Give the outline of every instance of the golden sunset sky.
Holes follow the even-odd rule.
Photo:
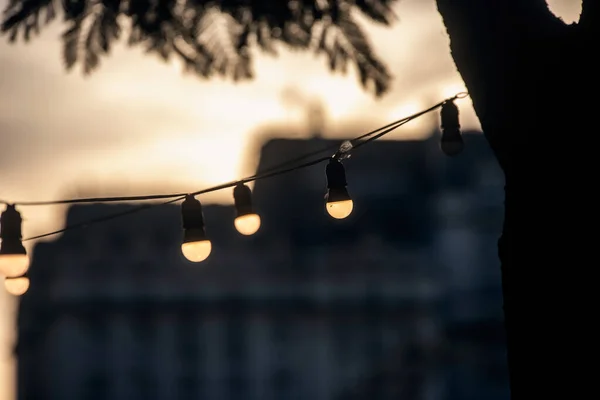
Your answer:
[[[64,27],[57,21],[44,30],[41,36],[28,44],[9,45],[5,36],[0,38],[0,198],[9,201],[55,199],[75,195],[74,188],[81,186],[96,187],[112,196],[119,187],[128,194],[146,194],[150,192],[192,191],[252,174],[256,154],[252,153],[263,127],[286,125],[300,135],[308,133],[304,111],[307,101],[320,100],[327,109],[327,128],[335,130],[336,125],[353,120],[371,130],[424,108],[465,89],[449,54],[449,40],[433,0],[403,0],[395,7],[399,20],[392,28],[366,26],[378,53],[387,63],[395,78],[392,91],[379,101],[361,89],[354,71],[345,76],[329,74],[324,58],[306,54],[292,54],[282,51],[277,58],[259,55],[255,59],[256,79],[238,84],[218,79],[207,81],[191,75],[183,75],[177,63],[167,64],[138,50],[119,46],[92,77],[84,78],[79,70],[68,73],[63,68],[59,36]],[[0,289],[0,400],[12,400],[14,372],[10,354],[13,341],[13,303]],[[65,207],[28,207],[22,209],[25,237],[62,227]],[[567,21],[576,20],[580,11],[580,0],[549,0],[554,12]],[[412,122],[389,138],[396,139],[413,137],[429,133],[432,127],[430,120]],[[464,129],[480,129],[470,99],[459,101]],[[204,202],[231,202],[231,190],[202,198]],[[297,93],[295,102],[283,101],[284,93]],[[0,0],[0,8],[4,8],[7,0]]]

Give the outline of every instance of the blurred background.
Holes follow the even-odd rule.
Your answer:
[[[18,300],[0,291],[0,399],[397,399],[507,399],[507,387],[496,242],[502,223],[502,176],[482,136],[469,99],[459,100],[467,150],[457,158],[448,159],[439,151],[436,113],[413,121],[389,136],[360,150],[346,163],[350,191],[355,201],[355,211],[347,221],[330,221],[322,206],[325,184],[323,165],[255,184],[253,197],[264,222],[257,236],[241,237],[234,229],[231,190],[203,196],[208,233],[214,238],[211,259],[200,265],[189,264],[180,254],[180,218],[178,206],[165,206],[82,231],[31,244],[31,290]],[[283,51],[278,58],[256,55],[256,80],[237,84],[217,79],[206,81],[182,74],[178,63],[165,64],[134,49],[119,46],[91,78],[63,71],[59,24],[53,24],[32,44],[12,46],[0,41],[0,197],[11,201],[194,190],[253,174],[256,169],[358,135],[430,106],[465,89],[449,54],[448,39],[433,0],[403,0],[396,8],[400,21],[390,29],[366,25],[375,47],[395,76],[392,92],[377,101],[361,90],[355,74],[330,75],[323,58]],[[129,206],[23,207],[24,235],[28,237]],[[549,0],[553,11],[567,21],[577,20],[579,0]]]

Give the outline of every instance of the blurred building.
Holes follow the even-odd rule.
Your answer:
[[[348,399],[460,400],[504,398],[507,392],[501,313],[500,281],[495,246],[501,222],[502,181],[482,137],[468,134],[466,153],[450,161],[439,153],[436,140],[375,142],[358,150],[345,165],[355,210],[347,220],[333,221],[326,216],[323,203],[325,188],[324,164],[256,182],[253,197],[264,224],[254,237],[241,237],[233,228],[234,209],[224,206],[205,206],[206,229],[213,242],[213,253],[207,261],[197,265],[187,262],[180,253],[181,229],[179,207],[161,206],[79,231],[70,231],[55,241],[37,244],[33,254],[30,291],[22,297],[18,319],[18,400],[122,399],[127,400],[197,399],[210,400],[344,400]],[[272,140],[263,147],[258,172],[318,148],[330,156],[340,142],[316,138],[308,140]],[[129,205],[72,206],[66,221],[70,224],[133,207]]]
[[[503,220],[504,178],[483,135],[465,135],[465,152],[452,159],[445,158],[438,190],[436,209],[437,223],[435,247],[438,258],[436,263],[446,277],[444,284],[446,294],[440,311],[445,320],[446,339],[451,343],[446,392],[449,399],[472,400],[504,400],[509,398],[502,306],[501,278],[497,250],[497,243]]]

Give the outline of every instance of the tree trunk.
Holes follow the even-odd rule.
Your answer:
[[[595,314],[591,307],[593,264],[597,263],[589,224],[598,213],[592,176],[593,148],[586,136],[596,132],[591,104],[596,103],[592,89],[600,87],[598,65],[593,58],[595,33],[598,23],[597,9],[589,6],[593,0],[586,0],[580,24],[566,25],[551,14],[544,0],[436,0],[450,37],[452,56],[467,87],[486,136],[505,174],[505,221],[499,244],[504,300],[504,309],[511,394],[512,400],[558,398],[569,399],[592,398],[599,389],[593,388],[591,351],[597,340],[591,333]]]

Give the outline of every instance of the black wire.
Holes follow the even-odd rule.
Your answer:
[[[330,145],[315,151],[311,152],[272,166],[259,171],[256,175],[251,176],[250,178],[257,176],[261,174],[268,173],[274,170],[294,164],[298,162],[314,156],[335,151],[339,149],[339,144],[333,144],[335,145]],[[411,119],[412,116],[401,119],[367,133],[353,139],[352,141],[360,140],[396,125],[400,126],[406,122]]]
[[[36,206],[93,203],[101,203],[156,200],[165,199],[169,199],[186,195],[188,193],[173,193],[175,194],[126,196],[110,197],[98,197],[69,199],[46,201],[26,201],[9,203],[21,206]],[[295,164],[308,158],[328,152],[336,151],[340,146],[336,144],[300,156],[271,166],[260,171],[255,174],[240,180],[233,181],[217,186],[218,189],[209,188],[213,191],[232,187],[241,182],[244,183],[250,182],[264,174],[270,173],[284,167]],[[384,126],[358,137],[352,140],[360,139],[367,137],[396,124],[403,122],[411,117],[407,117]],[[200,193],[196,192],[198,194],[207,193],[205,190]],[[9,204],[8,202],[0,201],[3,204]]]
[[[441,106],[447,101],[453,100],[462,97],[458,97],[462,94],[458,94],[452,98],[441,102],[429,108],[418,113],[412,115],[406,122],[408,122],[421,116],[433,111]],[[353,143],[353,150],[380,138],[390,132],[386,130],[368,138],[358,142],[357,144]],[[359,139],[363,139],[364,135]],[[400,124],[400,126],[404,124]]]
[[[10,204],[24,206],[37,206],[88,203],[108,203],[113,202],[144,201],[168,199],[184,196],[188,193],[174,193],[170,194],[161,194],[111,197],[98,197],[56,200],[50,201],[32,201],[10,202]],[[419,117],[440,107],[444,102],[460,98],[465,93],[460,93],[453,97],[443,101],[425,110],[396,121],[350,140],[354,147],[360,146],[365,143],[364,139],[372,136],[376,139],[381,137],[381,131],[388,133],[387,129],[394,127],[396,128],[411,120]],[[235,186],[236,184],[249,182],[263,174],[267,174],[279,169],[317,155],[332,151],[338,149],[339,145],[333,145],[300,156],[283,162],[267,168],[261,171],[256,174],[240,180],[228,182],[229,183],[217,186],[220,189],[214,189],[213,191]],[[0,201],[3,204],[9,204],[7,201]],[[205,190],[200,193],[207,193]],[[372,141],[368,139],[366,142]],[[359,144],[354,144],[359,141]]]
[[[442,101],[427,109],[393,122],[389,124],[352,139],[353,148],[359,147],[367,142],[377,139],[390,132],[388,129],[392,127],[396,128],[403,125],[408,122],[434,110],[442,106],[445,102],[466,98],[469,94],[466,92],[461,92],[452,97]],[[327,146],[321,149],[272,166],[264,169],[257,173],[257,174],[245,179],[249,179],[257,176],[260,174],[269,173],[269,172],[303,160],[307,158],[328,152],[338,150],[339,145],[335,145]],[[373,139],[364,141],[362,140],[376,134]],[[377,134],[381,131],[385,132]],[[238,184],[240,181],[236,181]],[[354,143],[359,142],[359,144]]]
[[[173,194],[166,194],[108,197],[98,197],[69,199],[46,201],[32,201],[14,202],[10,204],[22,206],[37,206],[88,203],[107,203],[114,202],[143,201],[167,199],[184,196],[188,193],[175,193]],[[281,168],[293,165],[308,158],[328,152],[336,151],[340,146],[336,144],[326,147],[274,165],[264,169],[249,177],[217,186],[219,189],[210,190],[214,191],[234,186],[239,183],[247,183],[264,174],[268,174]],[[404,123],[413,118],[413,115],[391,123],[355,138],[352,141],[360,140],[396,125]],[[200,193],[196,192],[198,194],[207,193],[205,190]],[[3,205],[9,202],[0,201]]]
[[[69,225],[62,229],[47,233],[23,239],[23,241],[30,241],[66,232],[72,230],[85,228],[91,225],[107,221],[148,209],[157,206],[171,204],[184,199],[187,195],[195,196],[228,188],[233,187],[240,183],[246,183],[269,178],[313,166],[331,159],[331,156],[326,156],[305,163],[277,171],[269,172],[245,178],[239,181],[234,181],[215,186],[187,194],[181,195],[174,199],[162,203],[146,204],[121,212],[100,217],[83,222]],[[412,119],[406,119],[406,121],[396,125],[391,126],[387,129],[379,133],[376,137],[381,137],[410,121]],[[362,144],[366,143],[366,141],[359,143]]]
[[[107,221],[158,206],[171,204],[184,199],[188,195],[195,196],[233,187],[240,183],[245,183],[273,177],[309,167],[330,160],[332,156],[327,156],[283,169],[277,169],[290,164],[331,150],[332,146],[328,147],[284,162],[268,168],[257,174],[239,180],[233,181],[190,193],[185,193],[141,196],[94,198],[73,199],[44,202],[19,202],[10,204],[23,205],[46,205],[103,202],[116,202],[164,199],[171,199],[165,202],[141,205],[122,212],[111,214],[75,224],[68,225],[62,229],[24,239],[22,241],[30,241],[66,232],[70,230],[86,228],[91,225]],[[442,106],[445,102],[466,97],[467,93],[460,93],[455,96],[439,103],[427,109],[357,137],[351,140],[355,149],[380,138],[407,123]],[[0,201],[0,203],[9,204],[8,202]]]
[[[182,196],[162,203],[146,204],[142,205],[117,213],[110,214],[92,219],[82,222],[68,225],[62,229],[31,237],[21,240],[24,242],[44,238],[76,229],[82,229],[94,224],[104,222],[132,214],[154,207],[164,205],[171,204],[184,199],[187,196]]]
[[[16,202],[11,204],[22,206],[42,206],[53,205],[72,204],[95,203],[127,202],[128,201],[145,201],[165,199],[171,199],[175,197],[185,196],[187,193],[173,193],[175,194],[153,195],[126,196],[114,197],[101,197],[85,198],[69,199],[50,201],[36,201]]]

